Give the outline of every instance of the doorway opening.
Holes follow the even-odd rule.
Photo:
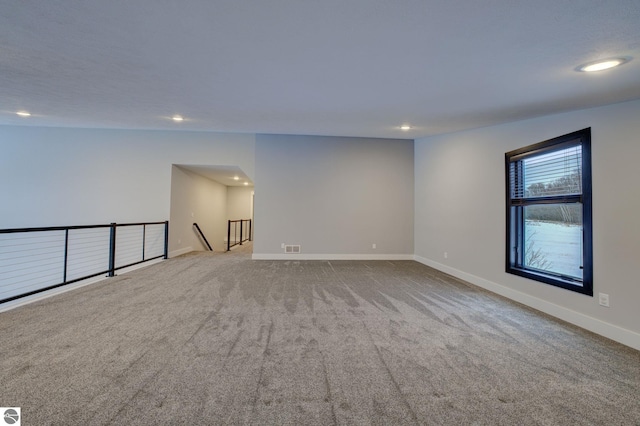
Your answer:
[[[171,174],[170,222],[169,231],[169,257],[173,257],[193,251],[205,251],[210,249],[193,224],[197,224],[214,252],[226,252],[229,220],[251,220],[253,225],[254,199],[254,183],[238,166],[173,164]],[[253,239],[253,226],[250,237]]]

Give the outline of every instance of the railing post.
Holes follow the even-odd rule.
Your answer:
[[[26,283],[23,288],[28,291],[7,297],[0,295],[0,305],[15,300],[95,277],[101,276],[114,277],[117,270],[131,267],[147,261],[159,259],[163,257],[157,243],[159,238],[156,227],[164,224],[164,258],[168,259],[168,221],[162,222],[134,223],[118,224],[114,222],[107,224],[0,229],[0,236],[12,234],[21,234],[37,232],[55,232],[54,236],[56,243],[50,254],[55,254],[55,261],[42,270],[48,274],[31,278],[29,268],[24,268],[22,274],[16,277]],[[117,259],[117,228],[124,226],[143,226],[143,260],[127,264],[128,255]],[[26,242],[22,241],[25,247],[21,248],[25,253],[16,256],[17,263],[31,263],[30,257],[37,256],[40,241]],[[94,257],[102,259],[98,264],[89,264],[73,254],[72,249],[78,251],[76,246],[78,237],[83,240],[81,244],[86,247],[87,252],[95,252]],[[154,241],[149,250],[146,249],[146,225],[152,225]],[[100,229],[97,233],[89,235],[77,235],[75,230]],[[0,254],[0,263],[5,262],[6,258]],[[64,263],[60,272],[60,257]],[[136,239],[134,251],[139,250]],[[61,235],[63,239],[62,244],[58,244]],[[17,235],[16,239],[23,239],[22,235]],[[71,240],[72,230],[75,237]],[[146,255],[150,255],[150,259],[146,259]],[[105,237],[109,238],[106,245]],[[106,259],[107,265],[102,264]],[[124,241],[125,245],[131,241]],[[46,239],[50,234],[45,234]]]
[[[241,219],[240,224],[240,245],[242,245],[243,239],[243,222]]]
[[[142,238],[143,236],[142,245],[142,259],[144,262],[145,258],[145,249],[146,231],[146,224],[143,224],[143,233]]]
[[[248,220],[249,224],[249,241],[252,241],[252,219],[250,219]]]
[[[165,221],[165,226],[164,245],[164,258],[165,260],[168,259],[168,250],[169,230],[169,222],[167,221]]]
[[[113,277],[115,274],[115,261],[116,239],[116,223],[110,223],[110,237],[109,260],[109,266],[108,277]]]
[[[228,223],[227,241],[227,251],[231,250],[230,249],[230,244],[231,226],[231,220],[229,220]]]
[[[68,245],[69,233],[69,229],[65,229],[65,239],[64,258],[64,262],[63,279],[63,283],[66,283],[67,279],[68,259]]]

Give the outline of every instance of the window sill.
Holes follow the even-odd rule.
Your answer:
[[[564,277],[557,275],[541,273],[526,269],[511,267],[513,266],[507,266],[506,272],[512,274],[544,283],[569,290],[589,296],[593,296],[593,291],[585,285],[583,281],[571,279],[570,277]]]

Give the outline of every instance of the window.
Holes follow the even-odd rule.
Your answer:
[[[576,132],[509,152],[505,154],[506,175],[506,272],[518,275],[592,296],[593,292],[592,244],[590,127]]]

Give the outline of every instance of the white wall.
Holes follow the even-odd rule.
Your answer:
[[[640,349],[640,280],[638,276],[638,260],[640,256],[640,227],[637,222],[640,209],[640,168],[637,164],[640,157],[640,101],[630,102],[423,139],[415,141],[415,254],[419,260],[546,312]],[[592,134],[594,264],[594,298],[505,273],[505,197],[504,154],[508,151],[575,131],[591,126]],[[599,307],[597,294],[601,292],[610,295],[611,308]]]
[[[171,164],[238,165],[252,179],[254,172],[255,135],[196,132],[114,130],[0,126],[0,228],[93,224],[116,222],[163,221],[169,219],[170,207]]]
[[[204,251],[208,249],[203,241],[198,235],[192,223],[197,223],[214,251],[224,251],[223,239],[226,234],[227,188],[226,186],[174,165],[172,169],[171,186],[171,198],[169,244],[170,257],[192,251]]]
[[[301,245],[302,253],[295,258],[408,258],[413,252],[413,141],[338,137],[258,135],[256,139],[255,219],[254,258],[273,258],[292,256],[283,254],[282,243]]]
[[[252,187],[229,186],[227,189],[227,220],[252,219],[253,213],[252,209],[253,205],[253,196],[254,188]]]

